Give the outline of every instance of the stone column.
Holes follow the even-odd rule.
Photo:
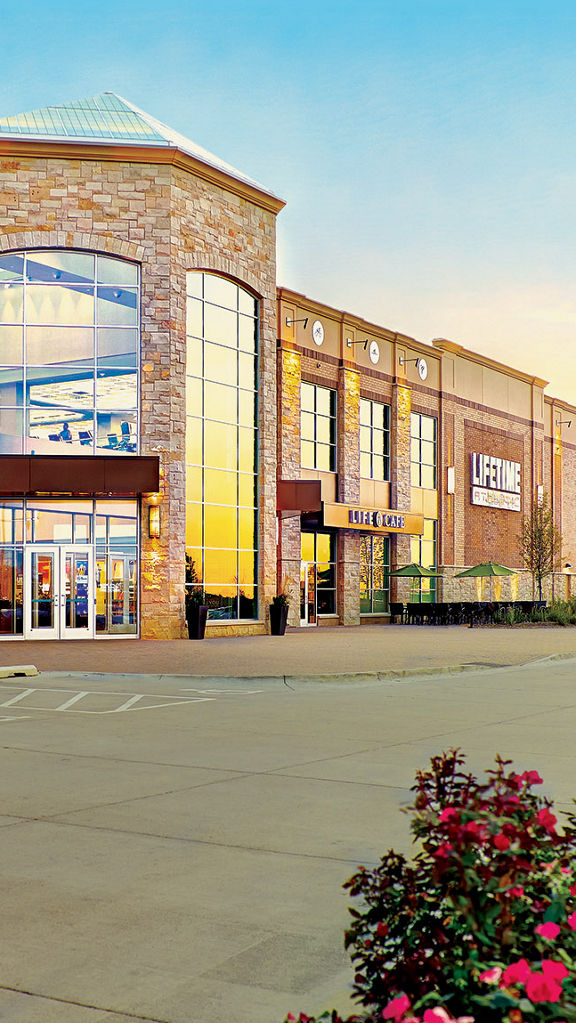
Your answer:
[[[300,479],[300,406],[301,360],[299,352],[285,342],[278,352],[277,371],[278,387],[277,391],[278,413],[278,479],[295,480]],[[277,590],[288,593],[290,603],[288,622],[292,627],[300,624],[300,586],[301,540],[300,515],[278,520],[277,573]]]
[[[406,384],[396,382],[393,386],[391,412],[391,464],[392,468],[390,490],[392,508],[409,513],[411,505],[410,433],[411,391]],[[391,569],[410,562],[410,536],[406,534],[391,535]],[[409,581],[392,577],[391,582],[391,599],[409,600]]]
[[[360,500],[359,412],[360,393],[359,386],[359,372],[355,366],[345,363],[339,367],[337,412],[338,500],[348,504],[358,504]],[[360,621],[359,577],[360,573],[360,533],[356,531],[339,530],[337,546],[337,586],[339,619],[341,625],[358,625]]]

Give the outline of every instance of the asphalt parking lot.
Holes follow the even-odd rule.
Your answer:
[[[46,674],[0,682],[0,730],[4,797],[1,817],[4,946],[0,970],[0,1019],[16,1023],[124,1023],[131,1020],[185,1023],[281,1023],[286,1011],[348,1005],[349,962],[341,944],[348,903],[341,885],[359,863],[374,863],[388,847],[410,850],[408,820],[397,808],[407,801],[415,770],[441,749],[462,744],[475,771],[487,767],[497,751],[513,757],[520,768],[538,768],[559,804],[567,805],[575,790],[576,661],[561,659],[522,667],[380,681],[287,684],[281,679],[200,681],[180,676]]]

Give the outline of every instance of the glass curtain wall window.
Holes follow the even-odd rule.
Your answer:
[[[249,292],[228,279],[209,273],[190,271],[187,276],[186,558],[186,581],[188,594],[207,604],[209,619],[255,619],[258,614],[257,594],[258,562],[257,552],[258,348],[258,302]]]
[[[437,422],[436,418],[417,413],[411,413],[411,482],[412,486],[428,489],[435,489],[437,485]]]
[[[389,608],[389,577],[390,565],[389,538],[381,535],[361,535],[360,542],[360,614],[382,614],[387,612]]]
[[[29,608],[25,608],[24,563],[26,550],[73,546],[74,550],[84,549],[90,565],[89,571],[95,573],[95,615],[94,630],[96,635],[113,635],[136,634],[138,622],[138,503],[134,500],[51,500],[39,499],[0,501],[0,636],[23,635]],[[63,599],[64,594],[58,594],[58,600]]]
[[[138,451],[139,273],[137,265],[118,258],[71,250],[37,250],[0,255],[0,454],[88,454],[98,451],[130,454]]]
[[[301,463],[302,467],[334,472],[336,468],[336,391],[328,388],[306,382],[301,382]]]
[[[360,477],[382,481],[390,481],[390,406],[364,398],[360,398]]]
[[[437,566],[437,520],[425,519],[423,536],[410,536],[410,560],[426,568],[435,570]],[[434,602],[436,598],[436,578],[413,578],[411,582],[411,600],[415,602]]]

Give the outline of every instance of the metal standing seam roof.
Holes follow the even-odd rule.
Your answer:
[[[12,139],[60,142],[112,142],[116,144],[135,144],[178,149],[190,156],[277,199],[271,191],[184,136],[114,93],[106,92],[95,96],[60,105],[47,107],[28,112],[0,118],[0,139]]]

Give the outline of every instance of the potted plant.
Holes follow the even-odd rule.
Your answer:
[[[286,630],[289,607],[289,599],[287,593],[281,592],[274,597],[270,606],[270,631],[271,635],[284,635]]]
[[[188,630],[188,635],[189,639],[204,639],[208,608],[204,603],[203,591],[195,589],[196,590],[186,592],[185,607],[185,613]]]
[[[185,615],[189,639],[204,639],[208,608],[205,602],[205,596],[201,581],[195,569],[195,561],[186,553],[185,574]]]

